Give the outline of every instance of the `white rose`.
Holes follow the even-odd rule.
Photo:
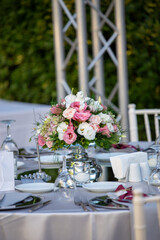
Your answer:
[[[96,131],[90,126],[88,126],[88,127],[84,129],[84,137],[89,140],[94,140],[96,135]]]
[[[77,130],[78,134],[83,135],[84,135],[84,130],[90,125],[88,123],[84,122],[80,124]]]
[[[63,140],[64,133],[63,132],[59,132],[58,135],[59,140]]]
[[[73,101],[74,102],[75,102],[76,96],[76,95],[70,94],[69,96],[68,94],[65,98],[66,106],[67,109]]]
[[[72,108],[68,108],[64,110],[62,115],[66,118],[69,119],[73,118],[74,115],[76,111],[76,109]]]
[[[85,102],[90,102],[91,100],[91,98],[89,97],[85,97]]]
[[[57,132],[60,133],[64,133],[67,129],[68,125],[64,122],[63,122],[59,124],[57,128]]]
[[[99,115],[101,119],[103,124],[109,123],[113,123],[113,120],[109,114],[99,113]]]
[[[110,132],[114,132],[114,128],[112,124],[113,123],[107,123],[107,126]]]
[[[76,97],[76,101],[83,102],[85,101],[84,94],[82,91],[78,91],[80,92],[77,92]]]
[[[98,101],[94,101],[92,98],[89,104],[89,109],[93,112],[102,111],[103,109],[103,108]]]

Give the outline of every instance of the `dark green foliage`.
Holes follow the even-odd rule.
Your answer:
[[[56,86],[54,56],[51,0],[1,0],[0,5],[0,98],[19,101],[41,103],[49,104],[51,100],[56,101]],[[147,0],[143,1],[125,0],[126,25],[127,47],[128,70],[129,90],[129,100],[137,105],[137,108],[160,108],[159,104],[160,100],[160,69],[159,65],[160,53],[160,17],[159,13],[160,5],[160,0]],[[108,56],[108,52],[104,54],[105,93],[108,97],[117,80],[116,69],[114,65]],[[76,55],[75,53],[68,64],[66,73],[68,84],[78,91],[78,69]],[[90,33],[87,35],[88,51],[91,58],[92,56],[92,46],[90,16],[90,11],[87,5],[87,30]],[[75,10],[75,5],[74,0],[65,2],[73,15]],[[107,39],[111,36],[112,30],[105,24],[103,30]],[[101,3],[103,14],[111,2],[110,0],[103,0]],[[71,27],[71,30],[67,33],[70,38],[74,40],[76,34],[75,29]],[[114,11],[108,17],[114,21]],[[113,101],[116,105],[118,102],[117,95]],[[111,46],[115,53],[115,43]],[[93,76],[93,70],[89,74],[90,78]],[[68,20],[64,14],[64,16],[64,23]],[[66,45],[66,55],[69,50]]]
[[[126,0],[126,22],[127,42],[127,46],[129,82],[129,90],[130,102],[136,103],[137,108],[160,108],[160,69],[159,65],[160,53],[160,17],[159,13],[160,5],[160,1],[158,0],[150,1],[152,0],[140,1]]]
[[[51,98],[56,98],[56,89],[54,67],[53,42],[51,6],[51,0],[40,0],[42,1],[34,0],[23,0],[19,1],[13,0],[1,0],[0,15],[1,16],[0,27],[0,98],[29,102],[46,103],[50,103]]]

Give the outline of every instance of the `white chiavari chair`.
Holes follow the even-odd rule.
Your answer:
[[[138,115],[143,115],[144,117],[144,122],[146,134],[147,140],[149,142],[156,140],[154,139],[152,139],[151,129],[149,116],[152,115],[153,119],[154,117],[155,134],[156,138],[159,136],[159,121],[157,117],[159,114],[160,116],[160,109],[136,109],[136,105],[134,104],[129,104],[128,107],[129,121],[129,125],[130,141],[133,142],[137,142],[141,139],[139,139],[138,126],[137,119]]]
[[[145,203],[156,202],[157,204],[157,210],[159,226],[159,232],[160,230],[160,195],[145,197],[143,197],[141,189],[135,189],[134,192],[133,205],[133,209],[134,227],[134,240],[145,240],[147,239],[146,232],[146,225],[145,216],[144,205]]]

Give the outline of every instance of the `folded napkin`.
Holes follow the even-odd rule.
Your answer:
[[[130,153],[122,155],[121,155],[110,157],[110,160],[112,168],[115,178],[122,180],[126,178],[128,174],[130,164],[133,163],[147,162],[147,153],[145,152],[137,152],[133,153]]]
[[[30,193],[26,193],[12,192],[7,192],[4,197],[0,202],[0,208],[3,207],[5,207],[16,204],[17,202],[22,201],[28,197],[32,195]]]
[[[106,194],[111,198],[119,201],[128,200],[132,200],[133,198],[133,191],[132,186],[127,188],[126,189],[123,185],[119,185],[115,191],[116,192],[111,192]],[[148,196],[146,195],[148,194],[143,194],[144,197]]]
[[[140,149],[130,144],[112,144],[112,147],[116,149],[122,149],[131,148],[137,151],[141,150]]]
[[[14,190],[15,185],[14,178],[14,163],[13,152],[1,151],[0,152],[0,191],[3,191]]]

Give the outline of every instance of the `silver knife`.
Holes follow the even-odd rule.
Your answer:
[[[51,202],[51,200],[47,200],[47,201],[41,203],[35,206],[34,206],[27,211],[30,212],[30,213],[37,210]]]

